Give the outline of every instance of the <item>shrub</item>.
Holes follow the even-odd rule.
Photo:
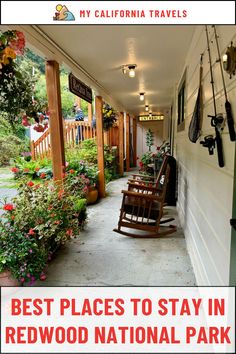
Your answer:
[[[9,135],[4,137],[2,136],[0,136],[0,152],[1,150],[0,159],[0,166],[10,165],[10,160],[15,158],[19,155],[22,148],[22,142],[20,139],[13,135]]]
[[[86,198],[85,200],[86,191],[79,189],[83,186],[85,187],[87,182],[81,179],[79,185],[75,183],[76,178],[71,175],[65,178],[63,185],[63,189],[55,182],[40,184],[35,184],[31,181],[24,181],[20,186],[17,197],[13,199],[12,204],[3,203],[3,208],[5,212],[0,222],[0,270],[9,269],[15,277],[23,283],[45,277],[44,273],[46,268],[47,262],[51,255],[60,245],[65,243],[72,238],[78,236],[80,230],[84,225],[86,217]]]

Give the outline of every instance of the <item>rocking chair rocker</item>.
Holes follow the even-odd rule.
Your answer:
[[[132,180],[128,182],[129,185],[128,190],[122,190],[123,196],[122,204],[120,212],[120,216],[118,224],[118,228],[113,230],[116,232],[126,236],[144,238],[156,238],[160,236],[167,235],[176,232],[177,227],[172,225],[166,226],[160,226],[175,219],[171,218],[163,220],[164,213],[163,209],[165,205],[165,199],[166,191],[170,170],[167,160],[164,160],[158,176],[156,180],[152,185],[146,184],[142,181]],[[133,233],[127,232],[121,229],[122,227],[129,228],[141,231],[146,231],[149,233]]]

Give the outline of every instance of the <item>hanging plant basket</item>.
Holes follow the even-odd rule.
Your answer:
[[[107,131],[114,126],[117,120],[116,115],[116,113],[114,109],[109,105],[105,103],[103,105],[103,128],[106,132]]]
[[[25,38],[23,32],[13,30],[2,32],[0,30],[0,93],[1,91],[0,100],[0,111],[6,113],[9,121],[13,124],[15,122],[21,122],[23,126],[28,127],[36,123],[34,130],[42,132],[48,128],[48,123],[41,111],[45,110],[45,102],[40,102],[35,98],[34,85],[36,79],[32,77],[29,67],[25,68],[21,66],[21,60],[17,59],[18,57],[23,56],[25,49]]]

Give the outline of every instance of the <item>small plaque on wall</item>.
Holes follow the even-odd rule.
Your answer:
[[[153,121],[159,121],[164,120],[164,115],[151,115],[153,116],[146,115],[142,115],[144,116],[139,116],[139,120],[140,122]]]
[[[71,72],[69,75],[69,90],[76,95],[81,98],[90,103],[92,103],[92,89],[86,85],[72,74]]]

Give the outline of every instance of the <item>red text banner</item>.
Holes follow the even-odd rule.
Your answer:
[[[36,287],[32,288],[1,288],[1,353],[125,353],[235,353],[235,324],[234,320],[235,306],[235,289],[231,287],[144,287]]]

